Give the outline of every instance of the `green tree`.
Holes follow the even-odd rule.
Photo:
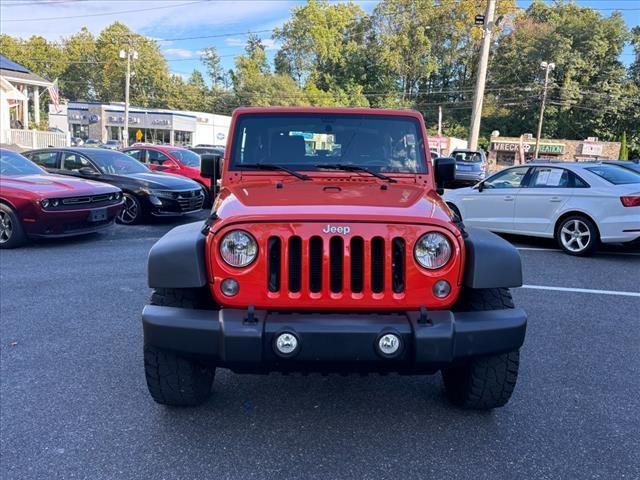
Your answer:
[[[628,160],[628,149],[626,132],[623,132],[621,138],[621,147],[619,157],[620,160]]]
[[[60,78],[59,88],[66,98],[73,100],[86,100],[90,101],[95,100],[96,96],[95,79],[97,70],[96,43],[96,39],[84,26],[80,32],[69,37],[63,40],[63,54],[67,65]]]

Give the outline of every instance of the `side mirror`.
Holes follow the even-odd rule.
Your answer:
[[[88,176],[99,176],[99,172],[97,172],[93,169],[89,167],[83,167],[78,170],[78,171],[81,175]]]
[[[480,182],[477,186],[478,192],[482,192],[484,189],[484,181]]]
[[[448,157],[439,157],[434,160],[434,164],[436,185],[439,188],[444,188],[446,182],[450,182],[455,180],[455,172],[456,162],[454,158]]]
[[[162,167],[169,168],[176,168],[177,166],[177,164],[172,160],[166,160],[162,163]]]
[[[218,179],[220,178],[221,174],[222,156],[218,154],[202,154],[201,159],[200,172],[203,177],[207,178],[212,179],[212,184]]]

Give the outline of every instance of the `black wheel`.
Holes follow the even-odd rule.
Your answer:
[[[519,365],[519,350],[500,354],[475,357],[442,370],[442,375],[447,396],[453,404],[464,408],[486,410],[504,406],[510,399],[516,384]],[[513,300],[508,289],[504,288],[496,289],[471,289],[464,291],[459,301],[454,309],[458,311],[481,311],[510,308],[514,308]]]
[[[555,236],[557,242],[564,252],[576,256],[586,256],[592,254],[598,247],[600,242],[598,229],[592,220],[583,215],[572,215],[560,221],[556,227]]]
[[[165,405],[176,406],[196,406],[201,404],[210,396],[215,370],[194,359],[181,357],[172,352],[145,345],[144,350],[144,359],[145,375],[149,392],[155,402]]]
[[[458,208],[452,203],[447,202],[447,206],[451,209],[455,216],[457,221],[462,221],[462,217]]]
[[[125,193],[123,199],[124,204],[122,209],[117,218],[118,223],[129,225],[136,224],[140,222],[143,216],[142,206],[137,198],[133,195],[129,193]]]
[[[0,248],[7,249],[18,247],[26,241],[26,235],[24,232],[21,222],[11,207],[0,203]]]

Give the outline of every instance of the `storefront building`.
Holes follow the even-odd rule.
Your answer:
[[[592,136],[585,140],[549,139],[540,139],[538,158],[560,161],[614,160],[619,158],[621,144],[617,142],[604,142]],[[492,169],[499,168],[520,163],[522,159],[526,162],[534,159],[536,141],[532,135],[524,135],[520,137],[508,137],[492,136],[490,141],[488,159]]]
[[[161,109],[141,108],[133,106],[129,108],[129,127],[126,133],[124,128],[125,118],[123,103],[110,103],[73,102],[59,106],[57,112],[50,112],[50,125],[69,132],[72,137],[102,141],[117,140],[122,142],[128,133],[128,144],[138,142],[184,146],[194,146],[199,144],[218,145],[226,145],[231,117],[201,112],[192,112]]]

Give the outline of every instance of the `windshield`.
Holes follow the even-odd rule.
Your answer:
[[[140,173],[145,173],[150,172],[148,168],[140,162],[125,154],[117,151],[103,150],[98,149],[94,152],[92,151],[89,155],[102,173],[107,174],[122,175]]]
[[[198,154],[188,150],[173,149],[170,150],[171,154],[179,160],[183,164],[187,166],[200,168],[200,157]]]
[[[595,174],[609,182],[616,185],[640,183],[640,174],[634,172],[625,168],[613,165],[598,165],[596,166],[585,168],[589,171]]]
[[[461,162],[480,163],[482,162],[482,156],[480,152],[453,152],[453,156],[457,162]]]
[[[236,126],[230,160],[230,170],[241,169],[243,164],[265,164],[280,165],[296,171],[309,171],[322,170],[316,165],[327,164],[337,164],[363,167],[378,173],[426,173],[424,142],[418,121],[408,117],[368,115],[330,114],[275,114],[271,115],[241,115]]]
[[[0,150],[0,176],[17,176],[37,174],[42,174],[46,173],[38,166],[20,154],[6,150]]]

